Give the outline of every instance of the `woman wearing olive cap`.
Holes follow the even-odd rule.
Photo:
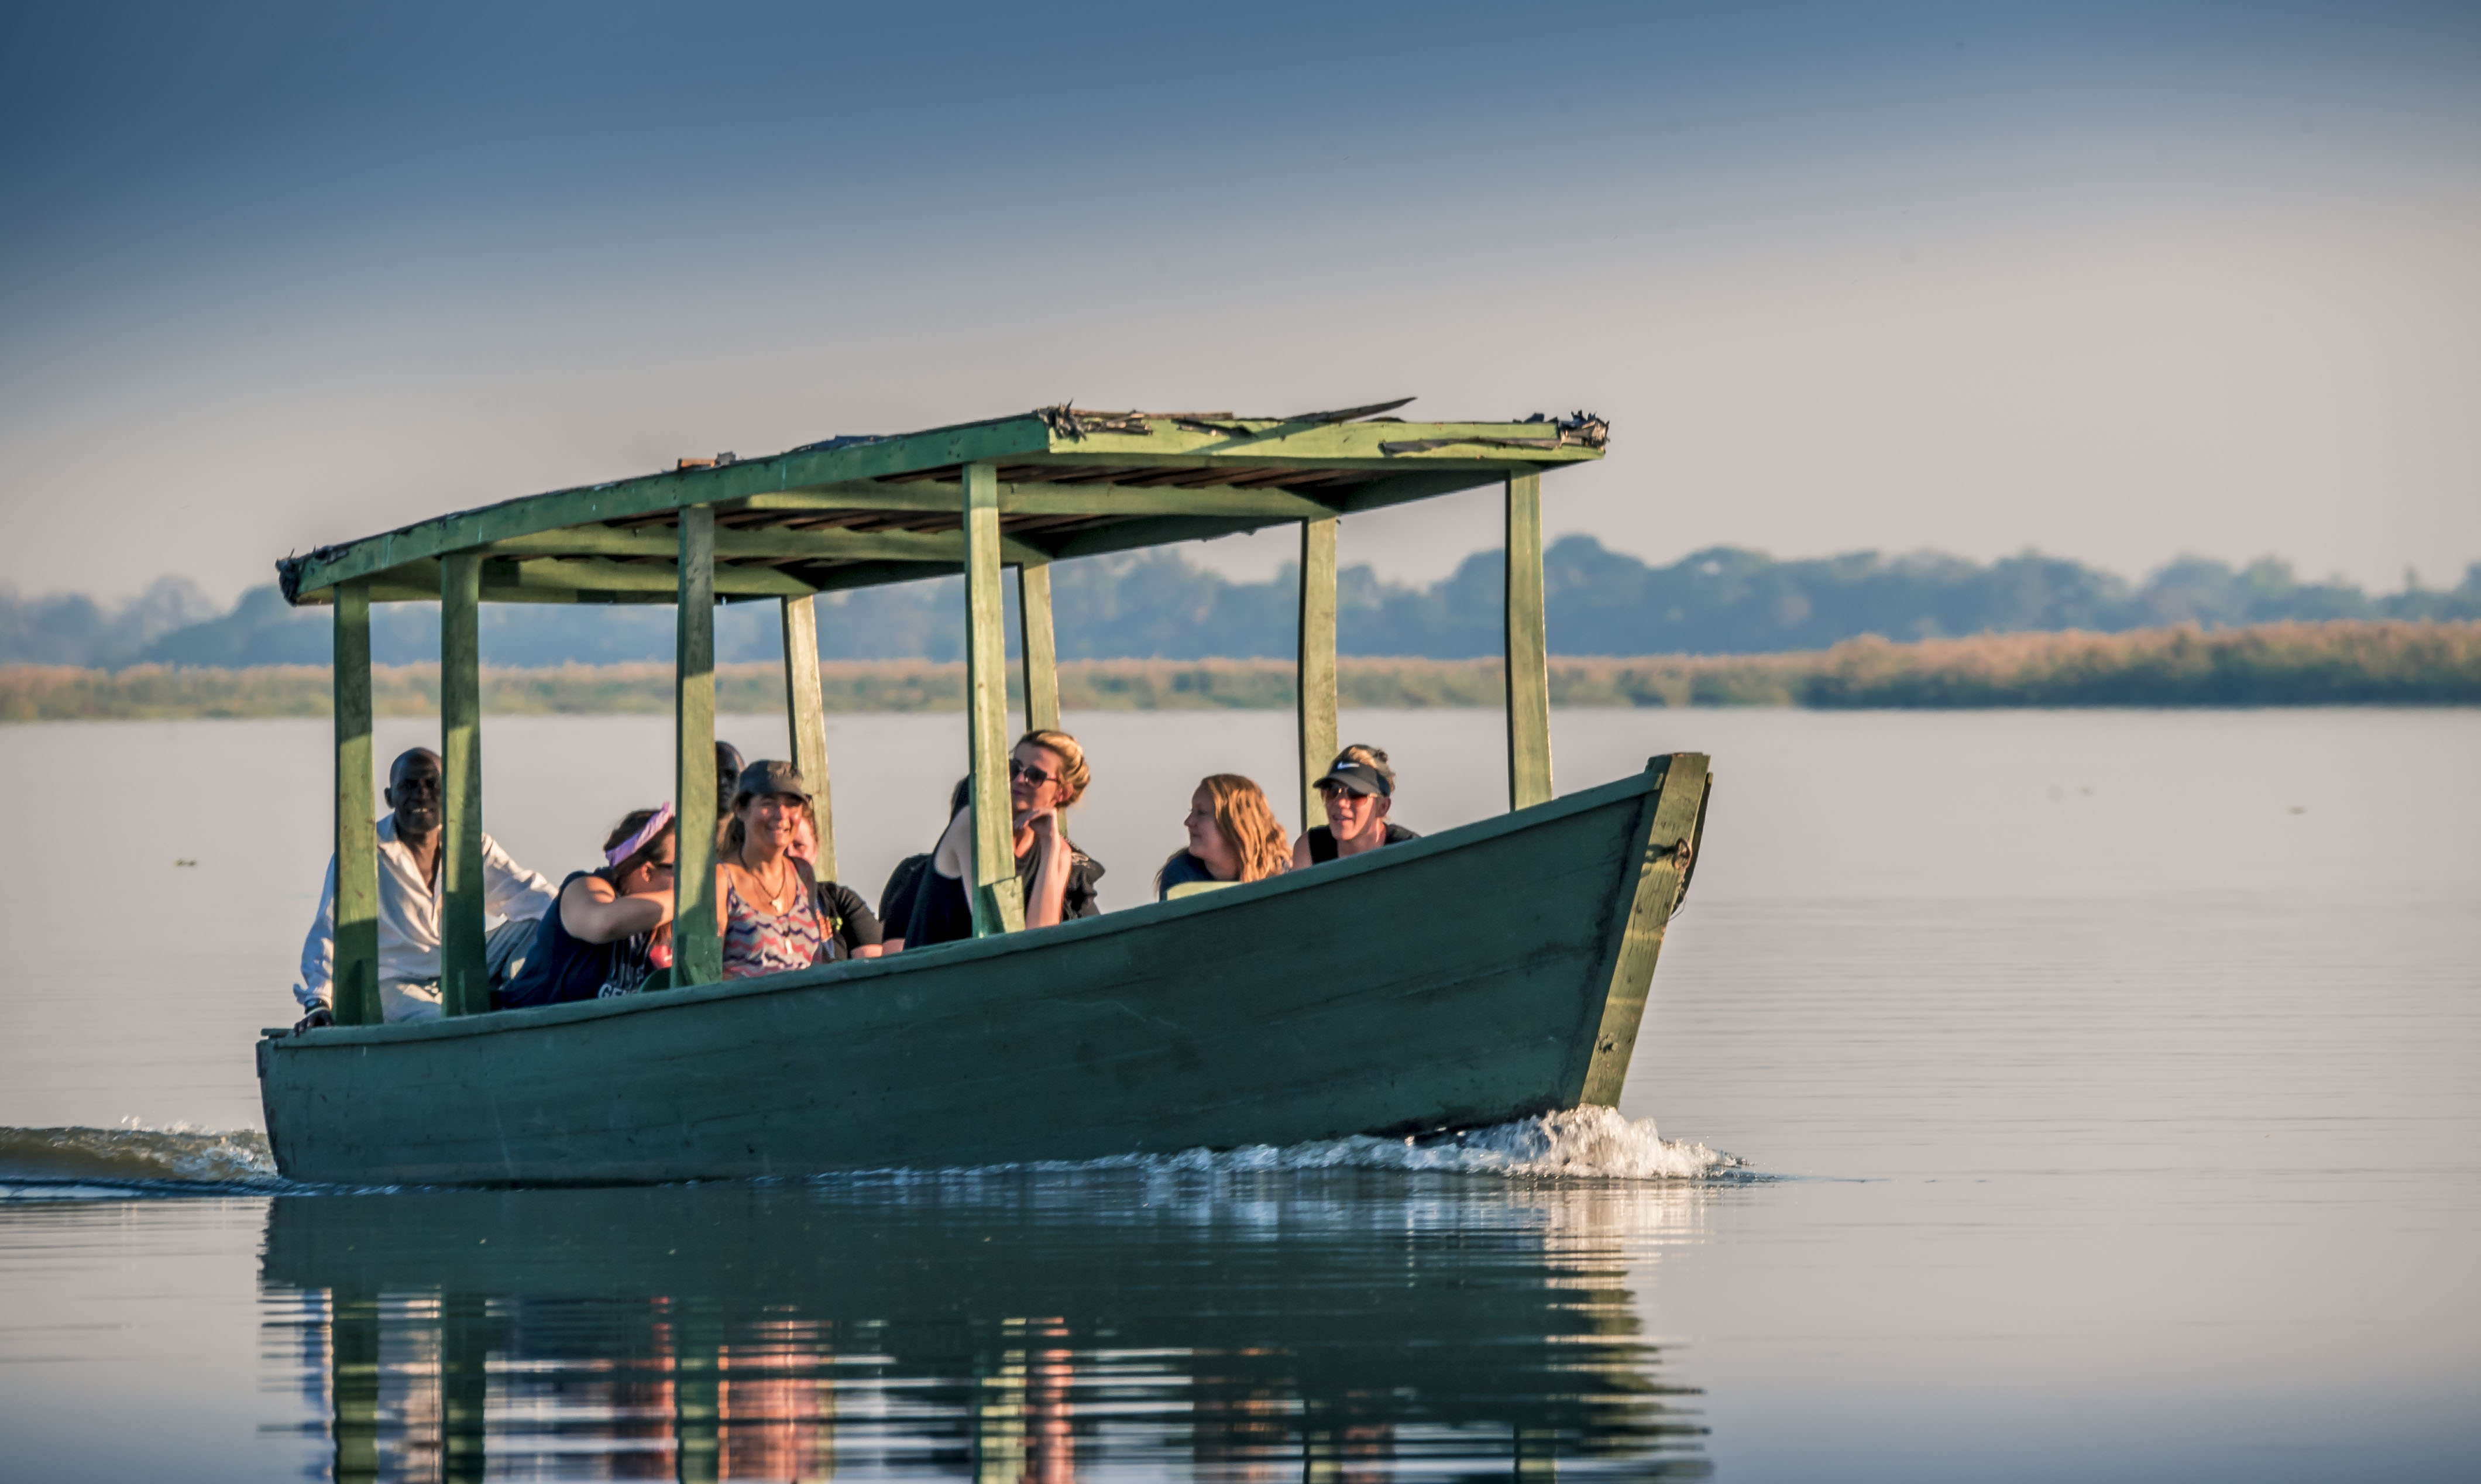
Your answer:
[[[1384,750],[1357,743],[1341,751],[1316,786],[1330,823],[1309,829],[1293,846],[1293,868],[1296,870],[1419,838],[1417,833],[1387,820],[1396,778]]]
[[[736,979],[806,968],[830,957],[828,930],[816,904],[817,884],[808,866],[791,853],[800,820],[809,806],[809,792],[799,773],[787,762],[764,760],[750,764],[740,775],[718,866],[718,928],[722,941],[722,977]]]

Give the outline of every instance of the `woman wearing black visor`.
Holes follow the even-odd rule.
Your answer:
[[[1293,863],[1295,870],[1419,838],[1415,832],[1387,820],[1396,778],[1383,750],[1356,743],[1342,750],[1316,786],[1330,822],[1309,829],[1294,846]]]

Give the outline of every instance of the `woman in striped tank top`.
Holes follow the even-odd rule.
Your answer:
[[[739,780],[718,867],[718,927],[722,940],[722,976],[730,980],[808,968],[834,955],[816,902],[816,884],[808,866],[789,853],[809,797],[804,780],[788,762],[760,760],[744,768]]]

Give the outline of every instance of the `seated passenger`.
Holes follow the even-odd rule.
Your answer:
[[[441,1014],[443,772],[438,754],[417,746],[395,759],[383,795],[392,812],[378,821],[378,988],[382,1017],[388,1023],[437,1019]],[[507,920],[485,937],[485,961],[494,980],[504,978],[534,939],[536,922],[550,909],[557,895],[549,879],[516,865],[487,833],[482,837],[482,873],[487,913]],[[301,982],[293,991],[305,1012],[301,1028],[332,1023],[336,869],[331,855],[321,898],[300,956]]]
[[[883,888],[878,906],[878,916],[882,924],[901,932],[910,924],[913,906],[931,855],[930,851],[904,857],[891,872]],[[949,818],[952,821],[970,802],[972,781],[969,775],[958,780],[950,796]],[[904,939],[898,937],[886,940],[886,951],[896,951],[903,946]]]
[[[1251,882],[1288,870],[1292,851],[1283,830],[1260,786],[1242,775],[1217,774],[1204,778],[1194,794],[1185,822],[1188,839],[1187,848],[1170,856],[1157,874],[1159,899],[1167,899],[1177,887],[1201,882]]]
[[[717,849],[719,857],[723,850],[723,838],[729,827],[740,776],[745,767],[744,756],[738,748],[727,742],[718,741],[714,748],[717,780],[716,831]]]
[[[501,1008],[516,1008],[621,996],[641,991],[658,969],[668,966],[667,930],[673,914],[677,823],[671,803],[654,810],[637,810],[622,819],[604,843],[605,868],[571,873],[561,884],[556,910],[545,914],[524,968],[498,996]]]
[[[1082,797],[1091,779],[1081,745],[1065,732],[1039,730],[1027,732],[1012,750],[1010,764],[1014,850],[1028,928],[1054,925],[1068,919],[1100,915],[1095,887],[1105,868],[1073,846],[1059,814]],[[918,892],[904,940],[909,949],[972,937],[974,933],[967,883],[973,869],[974,833],[970,807],[956,813],[933,852]]]
[[[1330,823],[1309,829],[1293,847],[1292,864],[1295,870],[1419,838],[1415,832],[1387,821],[1396,779],[1385,751],[1357,743],[1341,752],[1316,786]]]
[[[789,853],[810,798],[805,782],[788,762],[763,760],[750,764],[740,775],[717,870],[717,909],[723,978],[734,979],[804,969],[835,957],[838,950],[819,909],[816,881],[808,866]]]
[[[835,940],[841,951],[834,956],[869,958],[879,956],[885,950],[881,922],[858,893],[833,880],[818,881],[818,902],[826,920],[829,936]],[[788,854],[810,869],[814,879],[817,875],[819,830],[814,800],[804,800]]]

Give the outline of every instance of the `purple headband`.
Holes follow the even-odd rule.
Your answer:
[[[667,801],[660,807],[643,826],[626,841],[606,852],[608,866],[616,867],[642,848],[673,820],[675,811],[671,802]]]

